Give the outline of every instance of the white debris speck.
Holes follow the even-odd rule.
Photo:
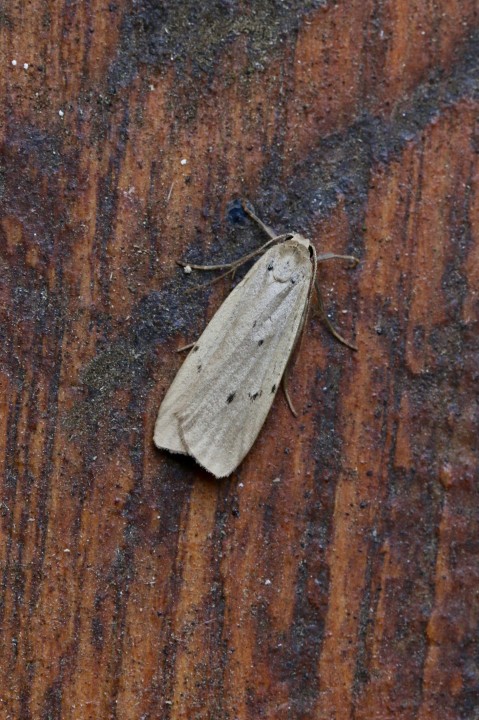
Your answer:
[[[272,581],[270,579],[266,579],[264,583],[264,584],[268,586],[272,584]]]
[[[182,160],[181,158],[180,164],[184,166],[185,165],[187,164],[187,159],[183,158]]]
[[[16,66],[17,64],[17,62],[14,58],[11,62],[12,66]]]
[[[281,478],[279,477],[277,477],[271,482],[275,483],[279,483],[281,482]]]
[[[72,551],[68,548],[65,548],[63,552],[65,553],[69,553]]]
[[[28,71],[29,65],[28,63],[24,63],[23,66],[23,67],[26,71],[27,69]]]
[[[184,273],[187,274],[191,274],[192,270],[191,266],[187,265],[185,265],[184,268]]]
[[[64,117],[64,111],[60,109],[58,112],[58,113],[60,117]]]

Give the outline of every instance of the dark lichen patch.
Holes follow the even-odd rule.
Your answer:
[[[186,333],[201,317],[201,305],[193,295],[185,293],[183,284],[173,281],[165,284],[163,291],[151,293],[140,301],[134,309],[130,320],[123,331],[88,363],[80,374],[80,385],[83,395],[64,420],[66,426],[80,442],[83,435],[86,439],[97,436],[99,424],[109,425],[108,435],[113,444],[133,422],[125,419],[124,399],[119,405],[115,398],[118,391],[126,392],[145,403],[148,394],[155,380],[158,362],[157,353],[158,345],[176,335]]]
[[[184,0],[180,2],[160,3],[155,0],[138,0],[124,16],[120,31],[120,48],[118,56],[110,71],[109,85],[112,91],[128,84],[137,76],[141,65],[151,66],[161,71],[173,63],[182,71],[188,66],[188,73],[181,72],[180,76],[185,80],[199,74],[211,74],[217,65],[219,53],[241,36],[245,38],[249,61],[244,71],[246,75],[260,71],[269,63],[276,51],[282,50],[282,40],[296,32],[304,15],[325,5],[325,0],[290,0],[287,4],[280,0],[264,0],[249,7],[247,12],[240,0],[211,0],[207,3],[199,3],[195,0]]]
[[[104,626],[101,617],[94,615],[91,621],[91,632],[90,634],[92,643],[96,650],[101,650],[103,646],[104,640]]]
[[[479,93],[479,33],[475,32],[464,48],[462,54],[447,76],[441,71],[434,72],[412,93],[405,96],[396,106],[395,112],[387,119],[367,114],[352,119],[351,125],[343,131],[320,138],[320,144],[311,148],[305,159],[300,161],[289,175],[287,186],[278,184],[277,179],[280,175],[281,157],[272,153],[269,166],[263,172],[263,191],[256,210],[273,224],[275,216],[282,221],[278,232],[295,227],[306,232],[314,216],[326,217],[336,208],[339,201],[343,202],[351,222],[351,234],[357,241],[349,247],[349,252],[359,252],[364,223],[364,215],[368,198],[371,167],[378,164],[388,163],[402,152],[406,144],[419,138],[425,127],[442,113],[447,106],[452,106],[462,98],[476,98]]]
[[[11,16],[5,8],[6,7],[0,7],[0,27],[3,27],[10,31],[14,30],[15,24],[13,20]]]

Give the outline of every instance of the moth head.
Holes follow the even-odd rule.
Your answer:
[[[308,249],[310,247],[311,243],[310,241],[300,234],[298,233],[292,233],[291,240],[292,240],[303,246]]]

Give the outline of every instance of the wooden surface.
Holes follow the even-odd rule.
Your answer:
[[[0,454],[2,463],[0,506],[0,718],[14,720],[390,720],[472,720],[479,717],[478,365],[479,65],[478,3],[472,0],[205,1],[10,1],[1,10]],[[174,260],[213,262],[237,257],[263,240],[234,204],[244,196],[277,231],[296,229],[311,237],[319,250],[354,252],[362,261],[355,271],[334,263],[321,268],[321,283],[332,319],[360,347],[357,355],[337,344],[313,316],[292,374],[290,390],[301,416],[294,420],[280,394],[253,451],[229,480],[216,482],[192,462],[154,450],[151,434],[158,406],[181,361],[174,349],[196,338],[231,286],[228,280],[196,292],[184,292],[199,280],[182,274]]]

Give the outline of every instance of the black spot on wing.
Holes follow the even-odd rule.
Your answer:
[[[200,363],[197,367],[197,372],[200,373],[202,369],[202,365]]]
[[[274,268],[274,266],[272,262],[270,262],[267,267],[268,272],[269,271],[272,271]]]
[[[258,341],[258,346],[261,346],[264,342],[264,340],[262,339]]]
[[[193,348],[193,352],[197,352],[199,350],[199,346],[198,345]]]
[[[274,393],[276,390],[276,385],[275,383],[272,387],[271,392],[272,393]]]
[[[227,398],[226,402],[229,404],[233,401],[235,396],[235,392],[232,392]]]

